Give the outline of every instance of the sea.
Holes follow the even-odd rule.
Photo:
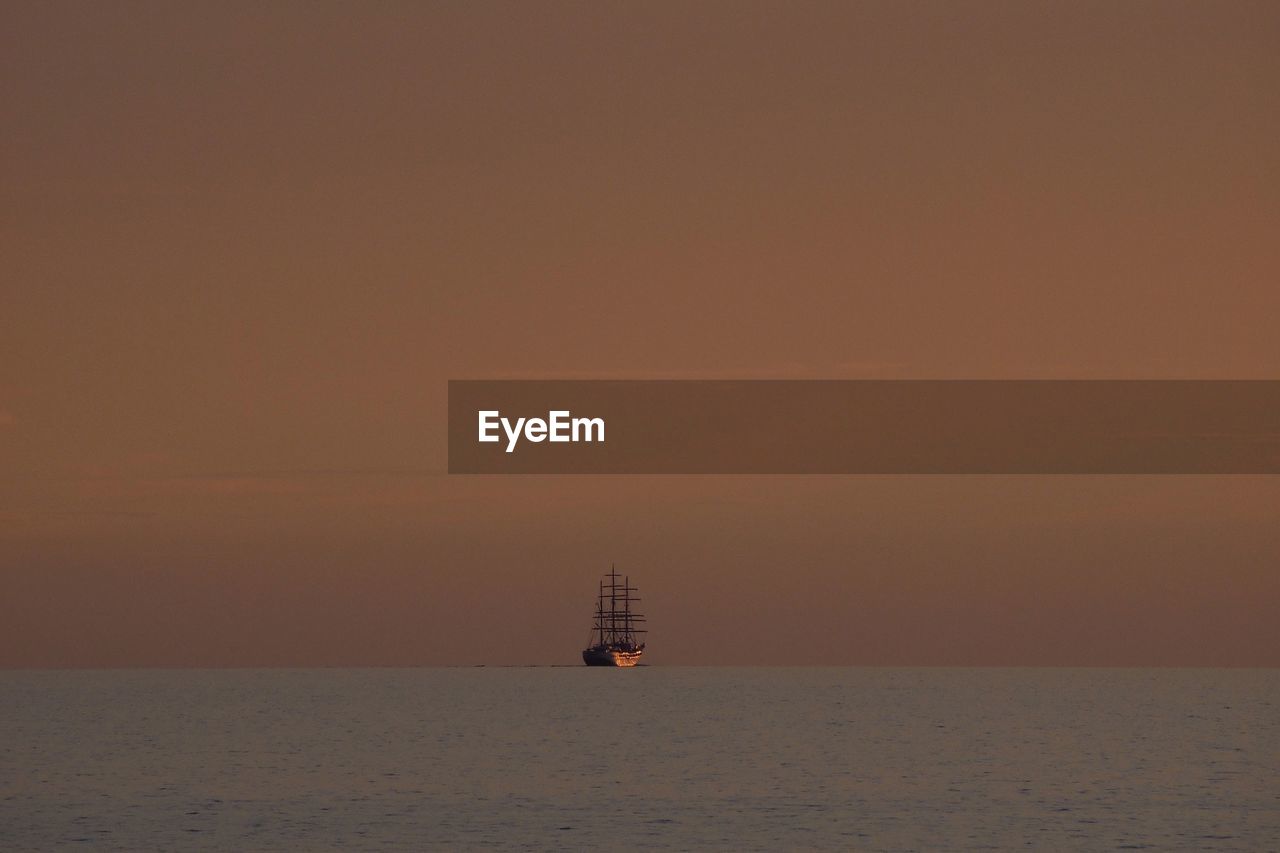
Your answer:
[[[654,665],[625,670],[581,667],[245,670],[0,671],[0,846],[2,850],[629,850],[1280,850],[1280,670],[928,668],[685,668]]]

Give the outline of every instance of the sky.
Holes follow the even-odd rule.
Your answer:
[[[8,3],[0,21],[0,667],[292,666],[574,663],[587,637],[598,575],[614,562],[640,586],[652,630],[647,658],[658,664],[1060,665],[1280,666],[1280,477],[471,477],[446,475],[446,380],[479,378],[1280,378],[1280,6],[1267,2],[1020,2],[726,3]]]

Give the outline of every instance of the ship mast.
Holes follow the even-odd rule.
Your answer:
[[[610,582],[610,640],[615,643],[618,641],[617,618],[617,586],[616,581],[617,575],[615,566],[611,563]]]
[[[600,644],[604,646],[605,640],[604,610],[603,605],[604,600],[603,579],[601,579],[597,606],[597,627],[600,632]]]
[[[631,594],[637,590],[629,585],[629,576],[619,576],[612,564],[610,572],[604,576],[609,580],[607,592],[608,606],[606,610],[606,587],[603,577],[599,584],[596,617],[593,636],[598,632],[599,646],[622,646],[632,648],[636,646],[637,635],[647,633],[644,629],[635,627],[637,623],[645,621],[643,616],[632,612],[631,602],[641,600]],[[618,577],[623,577],[623,584],[618,584]]]

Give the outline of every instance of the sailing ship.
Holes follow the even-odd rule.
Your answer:
[[[584,663],[589,666],[631,667],[637,665],[646,645],[637,639],[648,631],[636,626],[645,622],[644,616],[632,611],[632,603],[641,600],[631,594],[638,591],[629,585],[629,576],[620,576],[614,566],[600,581],[594,625],[583,655]]]

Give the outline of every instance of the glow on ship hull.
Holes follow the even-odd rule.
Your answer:
[[[592,648],[583,651],[583,659],[585,664],[591,666],[630,667],[637,665],[643,651],[630,651],[611,649]]]

